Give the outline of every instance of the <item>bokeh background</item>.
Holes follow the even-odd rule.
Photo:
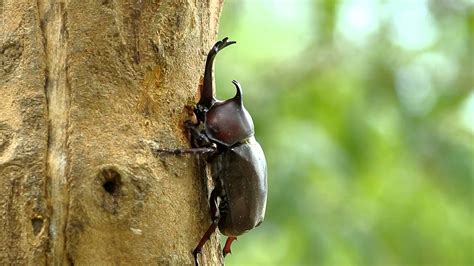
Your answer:
[[[230,80],[239,79],[244,89],[244,100],[255,121],[257,138],[262,145],[268,159],[269,193],[266,221],[234,243],[232,255],[225,258],[228,265],[474,265],[474,224],[473,220],[474,198],[474,2],[470,0],[339,0],[226,0],[222,14],[219,38],[228,36],[239,43],[218,55],[216,66],[218,95],[221,99],[233,96],[235,92]]]

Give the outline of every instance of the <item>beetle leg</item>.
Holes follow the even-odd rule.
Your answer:
[[[218,206],[217,200],[219,195],[217,194],[219,193],[217,189],[215,189],[211,192],[210,201],[210,208],[212,220],[212,224],[211,224],[206,232],[202,237],[195,249],[193,250],[193,254],[195,262],[195,265],[197,266],[199,265],[197,257],[201,252],[204,245],[210,238],[210,237],[215,231],[218,225],[218,223],[220,219],[220,215],[218,210]]]
[[[185,122],[185,126],[190,132],[192,136],[193,148],[178,148],[174,149],[160,148],[156,142],[149,142],[151,145],[151,149],[155,155],[162,153],[172,154],[176,155],[187,154],[198,154],[211,155],[216,153],[217,149],[216,145],[210,141],[208,137],[198,129],[198,126],[194,124],[189,120]]]
[[[185,126],[189,131],[191,133],[192,139],[194,143],[193,144],[198,147],[203,147],[212,146],[212,143],[207,136],[207,135],[202,132],[198,127],[198,125],[194,124],[190,121],[185,121]]]
[[[227,254],[231,254],[231,246],[233,241],[238,239],[236,238],[238,237],[233,236],[229,236],[226,241],[225,245],[223,249],[223,254],[224,258]]]
[[[216,149],[211,147],[205,147],[201,148],[188,148],[168,149],[160,149],[156,148],[152,150],[155,154],[164,153],[179,155],[188,153],[189,154],[205,154],[212,153],[216,151]]]

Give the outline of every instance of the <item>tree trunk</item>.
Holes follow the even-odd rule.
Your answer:
[[[153,139],[163,147],[187,147],[189,143],[182,123],[191,116],[207,51],[212,45],[216,36],[222,0],[139,1],[127,0],[75,1],[63,0],[0,0],[0,264],[45,264],[66,265],[127,264],[180,265],[193,263],[192,251],[210,222],[207,200],[207,182],[195,158],[191,156],[154,158],[148,143]],[[203,261],[212,264],[222,264],[217,238],[213,237],[204,249]]]

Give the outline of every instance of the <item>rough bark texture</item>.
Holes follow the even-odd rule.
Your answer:
[[[182,123],[190,117],[190,108],[194,103],[207,52],[215,40],[222,0],[139,1],[131,0],[71,1],[47,0],[0,0],[0,256],[0,264],[53,264],[57,265],[128,264],[180,265],[193,263],[191,252],[210,222],[207,201],[206,181],[193,157],[153,157],[146,140],[155,140],[165,147],[189,146]],[[218,243],[215,237],[204,248],[203,261],[213,264],[222,264]]]

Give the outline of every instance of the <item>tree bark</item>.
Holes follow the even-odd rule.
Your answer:
[[[207,180],[193,156],[155,158],[147,141],[154,140],[163,147],[185,147],[190,145],[182,123],[191,117],[207,52],[214,42],[223,0],[136,1],[131,0],[72,1],[68,0],[0,0],[0,264],[30,264],[79,265],[116,264],[189,265],[193,263],[192,251],[210,222],[207,200]],[[222,264],[218,241],[214,236],[204,249],[203,263]]]

